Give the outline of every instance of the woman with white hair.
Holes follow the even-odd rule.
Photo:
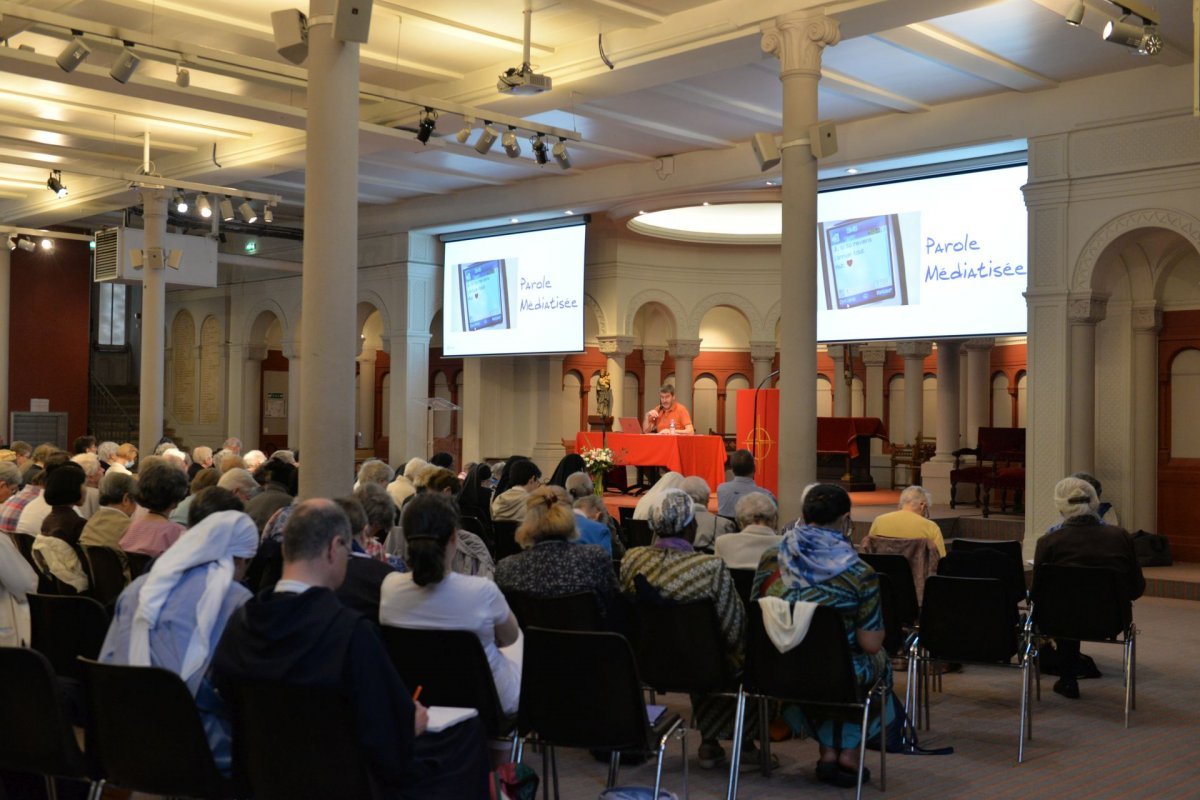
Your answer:
[[[1034,561],[1034,573],[1043,564],[1101,567],[1114,570],[1125,576],[1129,600],[1138,599],[1145,589],[1145,581],[1136,558],[1132,539],[1124,529],[1104,524],[1098,516],[1099,499],[1090,482],[1080,478],[1068,477],[1057,482],[1054,492],[1054,502],[1063,519],[1060,525],[1043,535],[1037,542]],[[1080,658],[1078,641],[1056,640],[1061,678],[1053,686],[1055,692],[1070,699],[1079,698],[1077,678]]]
[[[762,555],[767,549],[780,543],[778,531],[778,508],[772,496],[761,492],[752,492],[743,495],[735,505],[735,515],[741,532],[722,535],[716,539],[714,550],[730,569],[757,569]]]
[[[150,571],[132,582],[118,598],[113,619],[98,659],[105,663],[163,667],[180,675],[194,696],[218,767],[228,774],[231,763],[231,726],[222,701],[209,682],[210,659],[229,619],[252,595],[240,582],[258,547],[258,531],[253,521],[241,511],[221,511],[205,518],[153,563]]]
[[[708,506],[711,495],[711,487],[701,476],[687,476],[680,487],[693,499],[693,510],[696,518],[697,532],[694,544],[696,549],[711,553],[715,539],[723,534],[732,532],[736,529],[732,522],[709,511]]]

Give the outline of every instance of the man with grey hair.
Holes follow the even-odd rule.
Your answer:
[[[424,459],[415,456],[407,462],[402,472],[398,469],[394,480],[386,487],[397,508],[401,507],[406,499],[417,492],[413,480],[419,471],[428,465]]]
[[[766,493],[774,499],[769,490],[756,484],[754,478],[756,470],[756,462],[753,454],[748,449],[738,449],[730,455],[728,461],[729,469],[734,477],[730,480],[717,486],[718,515],[733,519],[736,513],[736,506],[741,497],[748,493],[755,492]]]
[[[740,532],[727,534],[717,537],[714,547],[715,554],[721,558],[729,569],[757,569],[763,553],[769,548],[779,544],[780,538],[777,532],[778,522],[778,508],[775,502],[769,495],[759,492],[752,492],[741,497],[734,508]]]
[[[248,452],[242,457],[245,468],[252,473],[256,471],[267,459],[267,455],[260,450],[255,449]]]
[[[883,514],[874,520],[869,531],[870,536],[907,539],[924,538],[932,540],[941,558],[946,556],[945,544],[940,527],[929,518],[932,496],[923,486],[914,485],[905,488],[900,494],[899,503],[899,510]]]
[[[0,504],[5,502],[20,490],[21,482],[21,473],[15,462],[0,462]]]
[[[243,444],[239,438],[235,437],[228,437],[223,443],[221,449],[228,451],[234,455],[241,455]]]
[[[192,450],[192,463],[188,468],[188,474],[189,480],[195,477],[195,474],[201,470],[214,466],[213,455],[214,455],[212,447],[198,446]]]
[[[1034,572],[1044,564],[1098,567],[1114,570],[1124,576],[1130,602],[1136,599],[1145,591],[1145,580],[1137,560],[1132,539],[1124,529],[1104,524],[1098,516],[1099,500],[1094,488],[1084,479],[1069,477],[1059,481],[1054,490],[1054,501],[1063,519],[1061,525],[1040,537],[1037,542],[1034,560]],[[1070,699],[1078,699],[1079,641],[1057,639],[1060,678],[1054,685],[1054,691]]]
[[[258,494],[260,487],[258,483],[248,470],[239,467],[235,467],[222,474],[218,480],[217,485],[230,491],[244,503],[246,503]]]
[[[609,528],[605,521],[606,510],[602,499],[594,494],[588,494],[573,501],[573,509],[575,517],[576,528],[580,535],[577,541],[581,544],[594,544],[604,548],[611,558],[613,554],[613,542]]]
[[[115,456],[119,446],[115,441],[104,441],[98,445],[96,453],[106,471],[111,463],[114,456]]]
[[[386,462],[376,458],[372,458],[364,461],[359,469],[356,482],[353,488],[355,492],[362,486],[368,483],[377,483],[386,489],[387,485],[392,481],[392,471]]]
[[[691,497],[697,526],[694,548],[711,552],[715,539],[721,535],[733,532],[737,529],[731,520],[721,517],[709,511],[708,505],[711,493],[708,483],[701,476],[688,476],[679,487]]]
[[[213,681],[224,697],[237,698],[239,684],[262,682],[337,690],[350,702],[356,743],[367,759],[374,780],[389,797],[418,797],[433,800],[486,797],[488,769],[484,730],[478,717],[437,733],[427,732],[427,710],[412,698],[412,687],[405,686],[393,666],[378,632],[378,622],[345,607],[334,594],[346,575],[352,540],[349,520],[343,510],[328,499],[311,499],[297,505],[283,531],[283,573],[273,589],[251,599],[227,625],[212,662]]]
[[[564,488],[574,502],[588,496],[594,496],[594,484],[592,479],[586,472],[581,471],[570,474],[564,481]]]
[[[136,495],[136,479],[128,473],[110,472],[101,479],[98,494],[99,508],[88,520],[80,535],[79,545],[108,547],[116,551],[128,575],[128,569],[124,552],[120,550],[119,543],[129,527],[133,513],[137,510]]]

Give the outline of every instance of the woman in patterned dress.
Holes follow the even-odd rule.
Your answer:
[[[803,522],[787,529],[778,545],[767,550],[761,558],[752,593],[753,597],[774,596],[791,602],[806,601],[833,608],[841,616],[859,685],[866,688],[882,675],[891,684],[890,661],[882,646],[884,635],[877,576],[871,567],[861,560],[847,537],[850,524],[850,498],[840,486],[821,484],[810,488],[803,502]],[[784,716],[795,731],[803,730],[818,739],[821,748],[816,777],[823,781],[843,786],[857,785],[859,725],[835,719],[821,719],[793,705],[784,709]],[[871,734],[878,730],[878,718],[873,719]],[[869,771],[864,770],[864,781],[869,780]]]

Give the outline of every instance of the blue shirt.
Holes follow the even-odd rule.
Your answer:
[[[593,520],[579,514],[575,514],[576,527],[579,532],[580,536],[576,543],[583,544],[592,544],[602,546],[611,558],[612,548],[611,535],[608,526],[601,522]]]
[[[763,492],[774,499],[773,494],[768,490],[757,485],[751,477],[735,476],[732,480],[721,484],[717,487],[718,515],[730,518],[736,518],[735,510],[737,503],[741,497],[753,492]]]

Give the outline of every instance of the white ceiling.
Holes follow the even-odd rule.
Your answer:
[[[1084,27],[1072,29],[1062,21],[1071,0],[636,0],[535,0],[532,26],[533,68],[554,78],[554,91],[533,97],[501,96],[494,87],[498,73],[521,62],[522,0],[374,0],[370,42],[362,48],[359,198],[362,204],[380,205],[551,176],[575,177],[618,165],[651,162],[660,156],[729,149],[745,142],[757,131],[779,132],[782,125],[778,62],[760,51],[760,23],[786,11],[827,6],[840,20],[844,41],[825,52],[819,101],[821,117],[843,123],[891,114],[921,115],[942,104],[1000,93],[1035,93],[1078,79],[1159,64],[1176,65],[1191,61],[1191,4],[1160,1],[1165,51],[1152,59],[1100,40],[1099,27],[1119,12],[1105,0],[1088,0]],[[142,164],[143,136],[148,131],[154,167],[165,176],[282,195],[276,221],[302,220],[304,178],[305,72],[275,54],[269,14],[296,0],[31,0],[0,3],[0,117],[0,223],[36,226],[95,222],[136,201],[124,182],[83,173],[136,171]],[[572,170],[534,164],[526,141],[521,159],[507,159],[498,146],[486,157],[455,141],[464,113],[441,113],[433,140],[423,147],[410,131],[422,104],[471,112],[480,118],[522,118],[528,128],[555,127],[583,138],[570,146]],[[118,39],[133,40],[146,59],[126,86],[111,80],[107,70],[119,50]],[[83,30],[93,55],[73,73],[62,72],[53,61],[74,29]],[[71,196],[57,200],[44,186],[49,168],[61,169]],[[177,59],[191,72],[190,87],[175,86]],[[615,69],[600,59],[598,36]]]

